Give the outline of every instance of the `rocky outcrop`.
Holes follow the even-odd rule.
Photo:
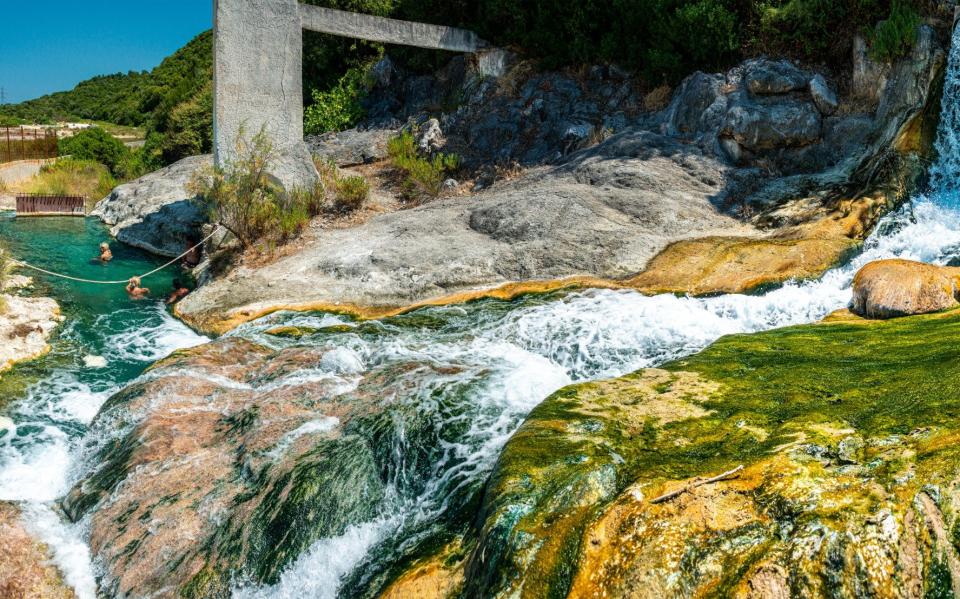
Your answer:
[[[0,373],[11,368],[16,363],[37,358],[47,353],[51,349],[47,341],[62,319],[58,303],[51,298],[27,297],[0,293]]]
[[[198,240],[200,227],[207,221],[206,210],[194,201],[194,197],[187,189],[188,184],[195,173],[206,165],[212,165],[212,157],[208,155],[188,158],[131,182],[119,186],[96,205],[90,215],[98,217],[110,227],[111,234],[120,241],[156,254],[171,257],[177,256],[187,249],[190,240]]]
[[[315,230],[306,233],[303,251],[256,269],[242,267],[198,289],[178,305],[177,314],[196,325],[216,330],[285,307],[344,309],[359,307],[384,313],[413,303],[494,288],[513,282],[563,278],[575,275],[620,279],[637,272],[668,243],[695,236],[725,235],[758,236],[760,232],[723,213],[723,203],[737,183],[725,164],[696,147],[657,134],[633,130],[616,136],[596,147],[576,154],[556,168],[539,170],[520,180],[472,197],[448,198],[413,209],[379,215],[355,228]]]
[[[502,451],[478,513],[477,526],[459,542],[471,549],[465,561],[428,558],[397,575],[401,582],[418,576],[429,563],[446,563],[446,576],[463,578],[459,596],[667,597],[922,596],[960,591],[960,559],[950,533],[957,525],[960,475],[955,446],[956,426],[941,415],[960,405],[942,370],[929,368],[930,360],[948,364],[956,352],[949,334],[959,321],[956,314],[871,324],[824,324],[726,338],[691,358],[610,381],[586,384],[561,390],[538,406]]]
[[[46,547],[40,543],[27,531],[22,522],[22,515],[15,504],[0,502],[0,597],[31,599],[75,599],[75,593],[65,584],[59,571],[51,563],[51,557]]]
[[[927,264],[905,260],[883,260],[870,263],[861,269],[854,278],[852,309],[854,313],[869,318],[884,319],[935,312],[954,308],[960,305],[957,298],[960,291],[960,269]]]

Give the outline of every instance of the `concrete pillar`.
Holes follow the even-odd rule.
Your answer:
[[[222,166],[236,155],[236,144],[241,132],[248,139],[264,128],[273,144],[277,155],[269,172],[288,189],[312,186],[319,178],[303,139],[302,42],[301,19],[297,0],[214,0],[214,152],[216,164]]]

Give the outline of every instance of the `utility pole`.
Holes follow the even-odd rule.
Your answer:
[[[5,97],[5,88],[1,86],[0,87],[0,105],[2,105],[6,104]]]

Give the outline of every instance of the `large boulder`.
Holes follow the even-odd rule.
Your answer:
[[[868,264],[859,271],[854,279],[852,311],[867,318],[884,319],[936,312],[957,307],[958,283],[960,279],[960,268],[944,267],[905,260],[894,259],[877,261]]]
[[[207,220],[207,214],[187,189],[190,180],[203,166],[212,165],[212,155],[203,155],[186,158],[169,166],[117,187],[105,198],[99,202],[91,213],[110,226],[111,233],[120,241],[162,256],[174,257],[182,253],[190,244],[190,240],[198,240],[199,229]]]
[[[770,95],[785,94],[789,92],[802,90],[807,86],[808,76],[787,60],[775,61],[764,59],[759,59],[747,62],[745,70],[745,79],[746,85],[750,92],[757,95]]]
[[[742,146],[755,151],[770,150],[784,147],[812,145],[822,137],[822,121],[820,113],[812,102],[803,100],[785,99],[772,102],[756,102],[741,96],[726,114],[722,133],[730,136]]]

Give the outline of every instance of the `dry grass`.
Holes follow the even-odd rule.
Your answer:
[[[21,186],[25,192],[52,195],[76,195],[83,196],[86,200],[88,210],[97,202],[108,195],[118,183],[103,164],[88,160],[62,159],[53,164],[43,167],[38,175]]]

